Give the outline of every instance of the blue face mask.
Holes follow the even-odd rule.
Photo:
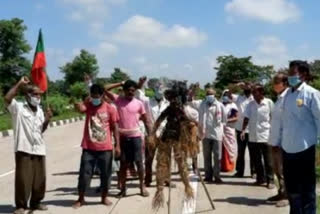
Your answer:
[[[295,87],[296,86],[302,82],[299,76],[289,76],[288,79],[289,84],[291,87]]]
[[[101,103],[101,99],[99,98],[92,98],[92,104],[95,106],[99,106]]]
[[[222,99],[223,103],[229,103],[230,101],[230,100],[228,96],[223,96]]]

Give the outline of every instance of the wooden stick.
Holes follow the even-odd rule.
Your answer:
[[[215,207],[212,199],[206,186],[200,172],[199,168],[197,168],[197,173],[201,183],[203,186],[208,199],[212,208],[212,210],[215,210]]]
[[[168,214],[172,213],[171,212],[170,209],[171,211],[171,173],[172,157],[172,145],[170,145],[170,149],[169,164],[169,182],[168,180],[169,184],[169,189],[168,200],[167,204],[168,208]]]

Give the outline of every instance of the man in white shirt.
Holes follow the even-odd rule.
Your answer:
[[[253,87],[253,94],[254,100],[249,103],[245,111],[244,116],[243,126],[241,135],[242,141],[245,137],[247,126],[249,129],[249,140],[252,145],[253,151],[253,160],[255,164],[257,176],[256,183],[258,185],[262,185],[267,181],[267,189],[275,189],[272,163],[271,148],[268,144],[270,129],[271,114],[273,107],[273,102],[269,99],[264,97],[264,89],[262,85],[258,84]],[[262,157],[264,161],[262,163]]]
[[[30,206],[31,210],[47,210],[46,206],[39,203],[44,199],[46,184],[46,176],[45,161],[46,149],[42,134],[47,128],[52,114],[50,109],[45,116],[40,106],[42,92],[37,86],[28,84],[31,83],[27,77],[23,77],[5,96],[5,101],[7,108],[11,114],[14,132],[14,141],[16,169],[15,172],[15,199],[16,207],[15,214],[23,214],[28,207],[29,196],[30,198]],[[24,89],[26,102],[18,102],[14,98],[23,87]]]
[[[235,103],[237,105],[238,111],[238,119],[235,125],[237,138],[238,152],[236,166],[236,172],[234,176],[234,177],[238,177],[240,178],[244,177],[245,167],[245,154],[246,148],[248,145],[250,164],[251,175],[252,177],[255,173],[254,163],[252,159],[253,155],[253,150],[251,145],[249,142],[249,131],[247,128],[246,131],[245,138],[242,140],[240,136],[242,131],[242,127],[244,118],[244,112],[248,104],[252,101],[253,101],[252,91],[252,87],[250,83],[240,83],[239,86],[242,87],[243,91],[243,95],[239,95],[236,100]]]
[[[200,102],[196,101],[191,102],[192,107],[193,107],[199,111],[199,134],[203,142],[204,168],[205,166],[205,182],[212,182],[214,177],[216,183],[222,183],[221,179],[220,174],[221,163],[220,163],[222,152],[223,125],[227,120],[227,116],[223,104],[215,98],[215,91],[209,87],[206,91],[206,99]],[[214,156],[214,167],[212,167],[212,153]]]
[[[284,182],[283,169],[282,152],[279,146],[281,139],[280,135],[281,120],[283,113],[283,109],[284,99],[286,94],[288,90],[288,77],[286,74],[278,72],[274,77],[272,83],[274,91],[278,94],[278,98],[273,109],[272,114],[270,134],[269,139],[269,143],[272,147],[273,169],[278,181],[278,194],[274,196],[267,199],[267,201],[272,202],[276,202],[276,207],[283,207],[288,205],[287,195]]]

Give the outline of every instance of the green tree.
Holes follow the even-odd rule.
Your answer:
[[[120,68],[114,68],[114,72],[111,74],[110,81],[112,83],[116,83],[130,79],[130,77],[127,73],[123,72]]]
[[[251,60],[252,56],[246,57],[238,58],[231,55],[227,56],[218,56],[217,61],[219,66],[214,69],[218,70],[216,79],[214,83],[215,87],[221,90],[222,89],[226,88],[229,84],[243,81],[247,81],[260,83],[265,84],[271,79],[274,72],[273,66],[259,66],[254,64]]]
[[[89,91],[88,90],[86,83],[82,82],[77,82],[73,84],[70,88],[70,93],[73,98],[79,99],[83,99],[87,96],[88,96]]]
[[[24,24],[22,19],[14,18],[10,20],[0,20],[0,81],[0,85],[5,93],[13,84],[14,84],[20,79],[22,75],[25,75],[29,73],[31,68],[31,64],[29,60],[25,56],[31,49],[24,36],[24,32],[25,32],[27,28]]]
[[[84,75],[87,74],[93,78],[95,78],[99,72],[99,68],[96,57],[94,54],[92,54],[85,50],[81,50],[80,55],[75,57],[72,62],[67,62],[64,66],[60,67],[60,71],[65,74],[65,80],[68,85],[71,85],[77,82],[81,82],[84,81]]]
[[[54,94],[56,94],[69,95],[69,91],[65,81],[63,80],[57,80],[55,81],[49,81],[49,85],[48,92],[49,95]]]

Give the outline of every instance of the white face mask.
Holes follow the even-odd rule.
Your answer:
[[[208,104],[212,104],[215,100],[215,96],[213,95],[207,95],[206,97],[206,101]]]
[[[30,94],[28,95],[29,99],[28,100],[31,105],[35,107],[39,106],[41,102],[41,99],[33,96]]]

